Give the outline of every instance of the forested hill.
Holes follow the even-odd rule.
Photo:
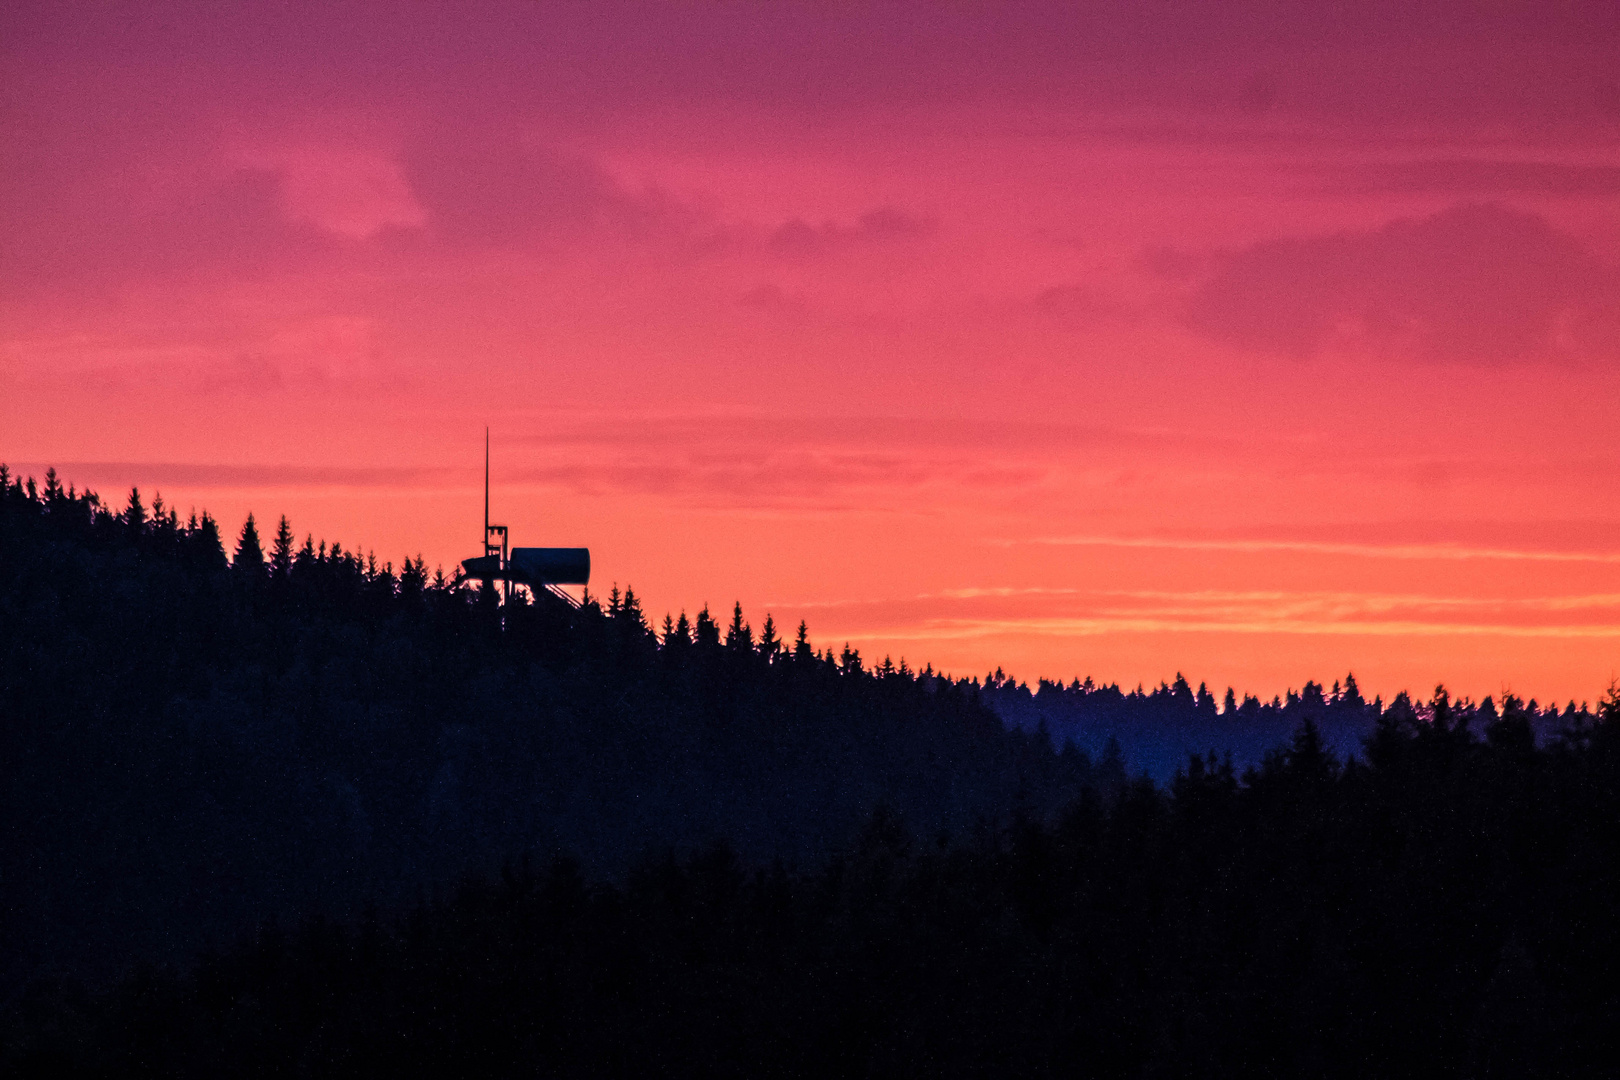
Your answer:
[[[397,569],[334,544],[296,543],[285,522],[263,546],[250,519],[228,560],[217,523],[130,497],[116,510],[92,495],[13,477],[0,466],[0,709],[5,767],[4,804],[5,977],[51,968],[120,970],[132,956],[184,956],[205,938],[226,937],[272,913],[351,912],[370,900],[388,905],[507,859],[569,853],[594,877],[615,876],[642,857],[726,840],[747,860],[805,864],[846,845],[880,805],[920,835],[961,834],[1018,808],[1040,816],[1068,802],[1088,783],[1119,784],[1119,765],[1053,751],[1047,740],[1005,730],[968,685],[812,648],[804,633],[784,644],[769,618],[755,634],[737,610],[724,630],[704,611],[651,631],[631,591],[574,610],[548,596],[501,611],[494,596],[407,559]]]
[[[650,631],[628,589],[602,604],[513,606],[408,560],[400,570],[278,530],[267,556],[248,526],[227,561],[217,525],[130,500],[116,513],[89,496],[15,480],[0,466],[0,949],[0,1075],[1035,1076],[1614,1077],[1620,1056],[1620,686],[1598,706],[1551,715],[1518,702],[1365,702],[1352,685],[1224,711],[1182,680],[1159,691],[964,683],[825,653],[704,614]],[[1163,714],[1204,744],[1240,733],[1250,720],[1299,725],[1241,776],[1228,759],[1191,758],[1167,785],[1126,778],[1118,756],[1052,749],[1053,723],[1133,732]],[[1323,732],[1348,723],[1368,732],[1354,759],[1333,752]],[[986,701],[1035,731],[1007,730]],[[173,967],[130,969],[137,957],[168,958]]]

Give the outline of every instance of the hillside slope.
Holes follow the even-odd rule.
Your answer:
[[[726,634],[706,613],[650,631],[631,592],[575,611],[556,601],[500,607],[468,582],[432,575],[416,560],[395,569],[325,543],[296,545],[285,528],[264,555],[255,529],[246,529],[230,562],[210,517],[185,521],[134,493],[118,512],[89,496],[0,472],[0,747],[5,759],[3,881],[9,976],[50,969],[119,971],[134,956],[183,956],[204,939],[226,937],[274,912],[353,912],[369,901],[391,904],[509,858],[569,853],[593,875],[618,875],[640,858],[726,839],[747,859],[804,862],[846,845],[880,805],[922,834],[961,833],[1016,808],[1046,815],[1094,781],[1118,784],[1120,773],[1099,776],[1085,756],[1003,728],[968,685],[814,651],[805,637],[786,647],[770,625],[756,638],[737,611]]]

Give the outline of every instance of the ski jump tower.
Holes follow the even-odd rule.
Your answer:
[[[489,518],[489,431],[486,427],[486,441],[483,555],[462,561],[462,565],[467,577],[489,582],[502,581],[505,586],[505,598],[509,603],[513,583],[528,586],[537,595],[544,590],[577,609],[582,604],[563,589],[565,585],[587,585],[590,573],[590,557],[588,548],[509,548],[509,534],[507,525],[491,524]]]

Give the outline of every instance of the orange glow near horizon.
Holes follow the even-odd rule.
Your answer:
[[[494,428],[494,515],[520,544],[589,545],[600,591],[632,584],[651,615],[742,603],[750,622],[808,623],[815,643],[957,672],[1153,684],[1176,675],[1265,696],[1354,671],[1365,690],[1594,700],[1620,669],[1620,100],[1613,92],[1614,12],[1575,5],[1561,23],[1502,11],[1453,27],[1291,15],[1255,43],[1248,6],[1189,16],[1179,33],[1141,25],[1127,7],[915,18],[784,6],[777,14],[493,3],[456,18],[432,6],[251,16],[190,7],[119,17],[20,6],[0,17],[1,137],[14,151],[0,173],[0,461],[123,499],[132,485],[182,510],[209,508],[232,535],[247,513],[395,561],[418,554],[446,567],[478,551],[482,426]]]

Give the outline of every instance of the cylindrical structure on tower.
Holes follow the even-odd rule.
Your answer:
[[[515,548],[510,551],[508,562],[512,580],[538,585],[587,585],[590,577],[590,556],[588,548]]]

